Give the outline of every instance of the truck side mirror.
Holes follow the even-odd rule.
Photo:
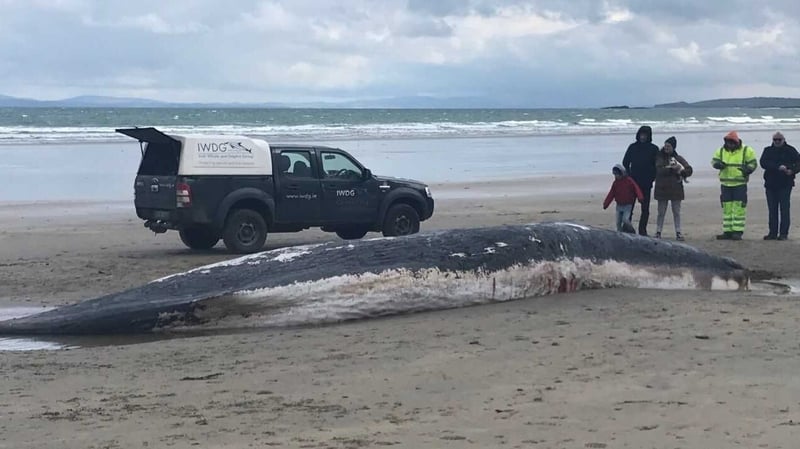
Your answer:
[[[372,178],[372,173],[370,169],[366,168],[365,167],[363,174],[363,178],[364,180],[368,180]]]

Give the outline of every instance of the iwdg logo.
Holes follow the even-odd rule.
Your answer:
[[[197,149],[199,153],[216,153],[239,152],[245,152],[252,155],[252,148],[248,148],[241,142],[230,142],[214,143],[197,143]]]

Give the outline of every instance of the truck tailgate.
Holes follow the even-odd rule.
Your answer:
[[[136,177],[134,189],[135,191],[135,205],[137,209],[151,209],[172,210],[176,208],[176,176],[162,176],[140,175]]]

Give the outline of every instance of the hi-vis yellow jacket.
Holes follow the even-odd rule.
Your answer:
[[[740,147],[732,151],[725,149],[723,146],[716,150],[712,160],[712,165],[715,168],[721,168],[719,172],[719,178],[722,185],[731,187],[741,185],[746,185],[750,176],[756,169],[758,164],[754,150],[749,146],[742,144]]]

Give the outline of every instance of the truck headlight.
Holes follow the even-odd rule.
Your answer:
[[[427,186],[425,186],[425,192],[428,198],[432,198],[432,194],[430,188]]]

